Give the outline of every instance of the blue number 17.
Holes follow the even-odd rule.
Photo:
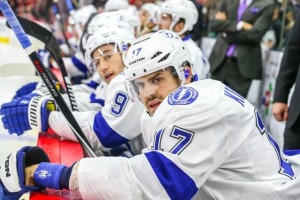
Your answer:
[[[170,153],[176,154],[180,154],[192,141],[194,134],[193,132],[186,130],[176,126],[174,126],[170,134],[170,137],[177,139],[179,141],[171,148]],[[163,129],[156,132],[154,140],[154,144],[153,149],[156,150],[162,150],[160,146],[161,146],[161,141],[164,130],[165,129]]]
[[[274,139],[267,130],[258,113],[256,109],[255,113],[256,119],[256,125],[262,135],[264,135],[265,132],[270,143],[274,148],[277,154],[280,166],[280,169],[278,173],[282,174],[289,177],[289,178],[294,179],[295,177],[295,175],[290,163],[284,158],[282,156],[280,148],[276,141]]]

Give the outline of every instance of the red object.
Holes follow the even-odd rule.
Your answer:
[[[31,192],[30,196],[30,200],[74,200],[74,199],[78,200],[82,199],[79,193],[77,192],[73,192],[66,190],[59,190],[47,189],[39,192]]]
[[[48,132],[43,132],[39,134],[38,143],[37,141],[37,146],[41,147],[47,154],[49,157],[51,162],[56,163],[63,164],[69,166],[70,166],[75,162],[79,160],[84,157],[83,151],[81,146],[79,143],[68,140],[64,140],[62,139],[50,129],[49,128]]]
[[[71,166],[75,162],[79,160],[84,157],[82,148],[79,143],[67,140],[63,140],[49,128],[48,132],[44,132],[40,133],[38,139],[37,146],[41,147],[47,154],[49,158],[52,163],[56,163],[63,164],[67,166]],[[81,199],[81,198],[78,192],[73,192],[66,190],[60,190],[47,189],[37,192],[31,192],[30,196],[30,200],[62,200]]]
[[[39,135],[37,143],[37,146],[41,147],[47,154],[49,158],[52,163],[61,163],[60,158],[60,137],[57,135],[53,133],[40,132]]]

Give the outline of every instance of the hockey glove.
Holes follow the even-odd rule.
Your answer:
[[[22,135],[26,131],[31,129],[39,132],[42,131],[47,131],[48,127],[48,119],[50,112],[56,109],[55,102],[48,97],[42,96],[35,94],[29,94],[14,100],[8,103],[2,104],[0,111],[0,115],[3,115],[2,120],[4,128],[7,129],[10,134],[16,133],[18,135]]]
[[[74,163],[71,167],[68,167],[64,165],[46,162],[41,162],[35,170],[33,176],[33,178],[35,185],[46,188],[50,188],[59,190],[64,189],[73,190],[77,190],[78,188],[78,166],[79,166],[78,162]]]
[[[26,186],[26,180],[25,168],[35,164],[38,164],[42,162],[51,162],[46,154],[41,148],[37,147],[32,147],[26,146],[17,151],[11,153],[1,165],[0,174],[0,199],[6,200],[7,199],[18,199],[25,193],[31,191],[37,191],[44,188],[33,186]]]

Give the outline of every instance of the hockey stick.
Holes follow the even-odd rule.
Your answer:
[[[52,8],[53,14],[54,12],[55,17],[57,20],[59,22],[61,31],[66,44],[67,45],[70,52],[71,56],[74,55],[74,52],[70,44],[66,35],[65,30],[64,23],[62,17],[60,13],[59,7],[57,3],[58,3],[58,0],[57,0],[53,2]]]
[[[65,66],[62,57],[60,53],[60,49],[55,37],[54,37],[52,33],[43,27],[38,24],[27,19],[19,16],[17,16],[17,19],[23,28],[26,34],[30,35],[44,43],[45,45],[46,50],[48,50],[58,64],[59,67],[63,77],[63,79],[69,99],[71,105],[72,111],[78,111],[78,109],[75,97],[71,85],[71,81],[69,77]],[[7,25],[11,28],[8,23],[7,21]]]
[[[54,100],[56,104],[67,120],[69,125],[76,137],[79,143],[82,145],[85,155],[91,157],[96,157],[96,155],[92,149],[92,148],[88,141],[77,122],[69,108],[60,94],[55,85],[51,79],[49,74],[46,70],[37,53],[33,49],[33,47],[28,37],[24,31],[7,1],[8,0],[0,0],[0,9],[10,25],[16,36],[21,45],[28,55],[34,66],[37,72],[43,81],[50,93]]]

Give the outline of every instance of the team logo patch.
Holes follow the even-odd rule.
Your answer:
[[[163,35],[167,38],[173,38],[173,34],[170,32],[166,31],[162,33],[164,34]]]
[[[197,99],[198,95],[198,93],[194,88],[190,87],[180,87],[169,95],[168,99],[168,103],[171,105],[187,105],[192,103]]]
[[[45,179],[51,176],[51,174],[46,170],[39,170],[41,171],[35,172],[38,176],[40,179]]]

